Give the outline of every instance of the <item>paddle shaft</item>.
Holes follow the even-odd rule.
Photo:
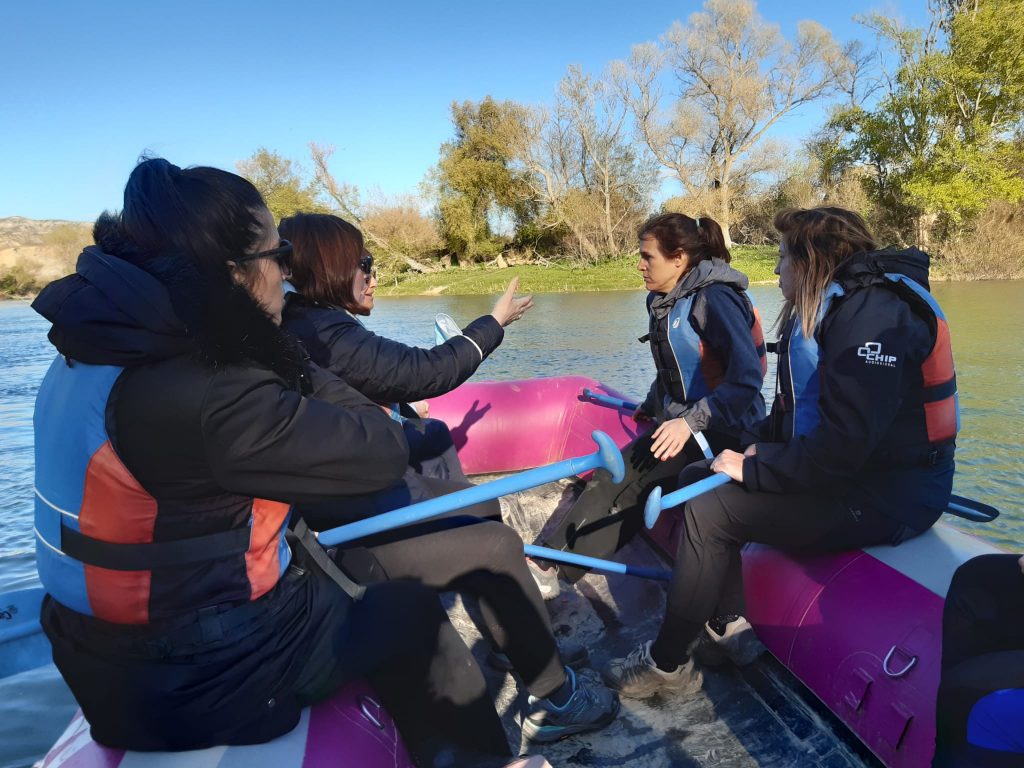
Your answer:
[[[591,435],[600,448],[595,453],[565,460],[481,484],[322,532],[318,537],[320,544],[326,547],[338,545],[378,533],[418,522],[479,503],[535,487],[550,482],[603,467],[610,472],[615,482],[620,482],[624,474],[624,466],[620,451],[606,434],[596,431]]]
[[[534,545],[524,545],[524,554],[532,558],[554,561],[591,569],[655,580],[670,581],[672,577],[671,571],[628,565],[616,562]]]

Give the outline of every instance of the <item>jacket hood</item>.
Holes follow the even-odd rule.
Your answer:
[[[77,272],[49,284],[33,302],[32,307],[53,324],[48,337],[60,353],[69,358],[90,364],[132,366],[163,359],[181,354],[190,348],[186,327],[175,313],[167,290],[155,277],[125,260],[108,254],[94,246],[85,249],[77,261]]]
[[[306,392],[310,384],[306,371],[308,357],[299,344],[276,325],[247,290],[229,279],[205,276],[188,259],[168,254],[135,261],[140,255],[126,248],[127,257],[115,256],[100,247],[89,247],[80,255],[76,273],[48,285],[31,306],[54,324],[48,338],[63,356],[82,363],[131,367],[188,354],[209,367],[256,364],[274,371],[293,389]]]
[[[717,283],[728,285],[739,291],[747,290],[749,282],[748,277],[720,259],[712,258],[700,262],[683,277],[668,294],[651,293],[650,308],[659,319],[670,311],[676,301],[706,286]]]
[[[855,285],[870,282],[885,273],[896,273],[905,275],[930,291],[929,278],[930,255],[914,247],[904,249],[896,249],[892,248],[856,254],[837,271],[835,279],[842,283]]]

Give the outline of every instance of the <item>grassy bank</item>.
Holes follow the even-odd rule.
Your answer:
[[[513,275],[520,277],[520,293],[576,292],[641,289],[643,285],[636,268],[637,256],[631,256],[587,267],[574,267],[562,264],[517,266],[506,269],[475,267],[464,269],[457,268],[429,274],[407,273],[392,278],[382,277],[377,293],[384,296],[493,294],[502,292]],[[756,247],[738,246],[733,249],[733,266],[747,275],[751,282],[769,282],[777,279],[773,273],[778,249],[772,246]]]

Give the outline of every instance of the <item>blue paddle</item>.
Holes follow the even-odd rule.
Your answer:
[[[656,523],[662,511],[679,505],[699,495],[731,482],[731,478],[726,474],[717,473],[708,477],[677,490],[662,497],[661,486],[656,486],[649,495],[645,504],[644,518],[647,529],[652,529]]]
[[[413,524],[442,514],[567,477],[602,468],[610,473],[614,482],[621,482],[626,472],[620,451],[610,437],[596,429],[591,435],[599,449],[592,454],[572,458],[498,479],[322,532],[317,539],[325,547],[334,546],[388,530]]]
[[[584,388],[582,392],[582,396],[599,404],[632,412],[635,412],[639,405],[637,403],[606,395],[596,393],[588,388]],[[692,433],[695,440],[707,459],[713,458],[713,454],[707,441],[702,432]]]

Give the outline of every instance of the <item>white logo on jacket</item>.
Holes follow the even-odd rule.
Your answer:
[[[672,324],[672,328],[675,329],[679,327],[681,321],[679,317],[675,318]]]
[[[879,365],[889,367],[895,367],[897,358],[893,355],[886,355],[882,354],[882,345],[878,342],[867,342],[857,350],[857,355],[865,359],[865,363],[873,365]]]

